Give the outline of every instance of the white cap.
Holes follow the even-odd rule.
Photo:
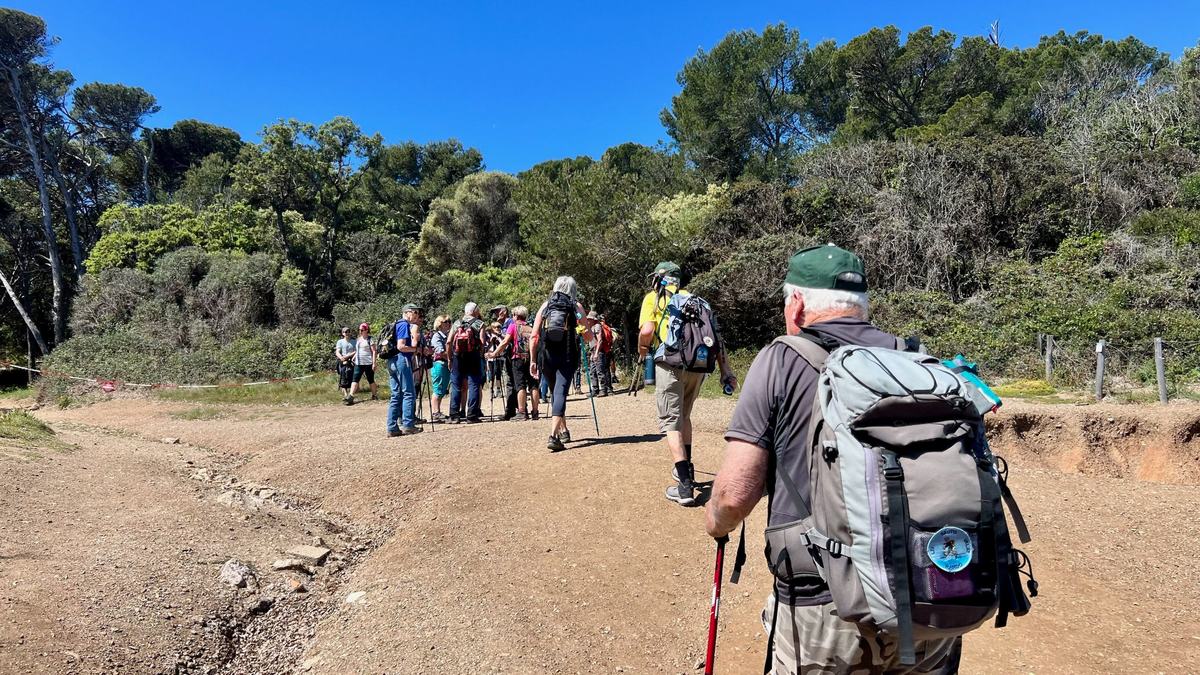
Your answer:
[[[473,316],[476,311],[477,311],[478,307],[477,303],[473,302],[467,302],[464,309],[464,316]]]

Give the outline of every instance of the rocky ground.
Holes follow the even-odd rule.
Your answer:
[[[226,406],[216,415],[189,415],[195,406],[128,397],[70,411],[38,411],[70,448],[0,456],[0,672],[102,672],[693,673],[703,654],[714,548],[703,533],[700,510],[681,508],[663,499],[671,468],[654,426],[652,397],[598,399],[602,436],[595,436],[584,400],[571,403],[573,444],[554,456],[544,449],[548,423],[514,422],[438,428],[419,436],[393,439],[383,436],[384,404],[306,408]],[[966,637],[964,673],[1186,672],[1200,656],[1200,516],[1200,406],[1013,406],[994,420],[995,445],[1012,460],[1012,481],[1036,540],[1027,547],[1042,588],[1032,613],[1000,631],[987,627]],[[761,556],[762,508],[748,523],[750,562],[741,584],[725,588],[718,661],[721,672],[760,673],[765,640],[757,615],[770,583]],[[730,401],[701,401],[696,463],[704,471],[716,470]],[[323,560],[295,559],[298,545],[329,550]]]

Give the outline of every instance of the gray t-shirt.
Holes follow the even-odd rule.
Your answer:
[[[349,339],[341,338],[337,342],[335,347],[339,360],[343,357],[347,356],[355,352],[355,346]],[[351,359],[349,363],[353,364],[353,359]]]
[[[744,386],[725,437],[753,444],[769,452],[767,484],[769,499],[768,526],[795,521],[800,517],[790,491],[780,480],[779,472],[786,471],[803,497],[808,498],[809,462],[807,443],[812,406],[818,380],[818,372],[800,356],[783,345],[772,343],[759,352],[746,375]],[[896,338],[861,320],[841,318],[812,325],[809,329],[841,346],[846,344],[896,348]],[[810,586],[790,587],[776,580],[780,600],[790,605],[818,605],[831,601],[827,586],[820,581]]]

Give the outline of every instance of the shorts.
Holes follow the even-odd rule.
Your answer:
[[[656,363],[655,369],[656,377],[656,399],[660,432],[680,431],[684,424],[690,422],[691,411],[707,374],[674,369]]]
[[[364,374],[369,384],[374,384],[374,364],[361,365],[357,364],[354,366],[353,377],[353,383],[359,383]]]
[[[446,396],[449,391],[450,379],[450,370],[444,361],[435,361],[432,366],[431,375],[432,392],[434,396],[441,397]]]
[[[511,360],[512,380],[513,391],[530,390],[535,387],[535,381],[530,374],[528,360]]]
[[[811,606],[795,606],[779,603],[775,618],[772,673],[781,675],[802,672],[838,673],[879,672],[903,672],[912,675],[950,675],[958,672],[961,655],[961,637],[955,637],[915,641],[916,666],[899,666],[898,646],[896,637],[881,633],[871,635],[861,632],[856,624],[838,618],[833,603]],[[774,597],[769,595],[762,613],[764,628],[770,636],[770,624],[776,605]]]
[[[339,384],[339,388],[344,389],[349,389],[353,381],[352,379],[355,366],[351,363],[339,361],[337,365],[337,369]]]

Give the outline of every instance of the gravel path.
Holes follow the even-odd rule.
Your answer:
[[[7,514],[0,532],[0,672],[111,672],[694,673],[703,650],[711,585],[712,542],[703,535],[700,510],[681,508],[663,499],[671,467],[655,429],[652,397],[597,399],[603,437],[595,439],[585,401],[571,402],[573,444],[554,456],[543,447],[549,421],[445,427],[417,436],[389,440],[383,433],[384,404],[311,408],[227,407],[217,420],[182,420],[189,405],[122,398],[78,410],[38,412],[76,449],[27,459],[0,455],[0,512]],[[1198,439],[1187,435],[1200,407],[1013,406],[997,418],[997,447],[1012,458],[1012,481],[1036,540],[1028,547],[1042,590],[1029,616],[967,636],[963,673],[1184,672],[1200,657],[1200,524],[1195,513]],[[760,673],[765,639],[757,615],[770,584],[761,557],[762,506],[748,522],[749,562],[741,585],[725,587],[718,657],[721,673]],[[696,451],[700,471],[716,470],[729,400],[701,401]],[[312,575],[270,570],[292,545],[309,543],[320,536],[335,556]],[[220,566],[233,557],[256,569],[258,588],[234,590],[218,581]],[[293,592],[291,580],[304,582],[306,592]]]

